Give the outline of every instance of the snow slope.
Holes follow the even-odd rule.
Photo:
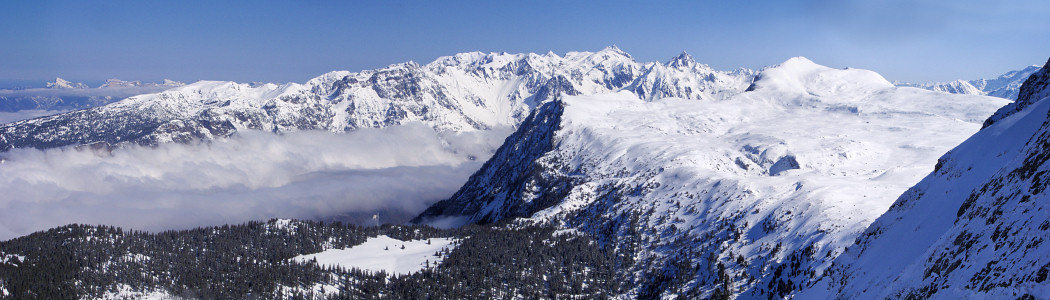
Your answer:
[[[748,298],[787,294],[821,271],[903,192],[933,168],[936,158],[980,128],[981,121],[1008,101],[992,97],[938,93],[912,88],[897,88],[874,72],[855,69],[831,69],[802,58],[794,58],[760,72],[748,91],[720,101],[691,101],[671,98],[646,102],[627,92],[593,96],[568,96],[544,104],[531,115],[484,166],[451,199],[435,204],[415,221],[502,222],[524,217],[526,222],[550,221],[598,236],[635,259],[632,269],[638,296],[652,292],[709,297],[723,292]]]
[[[447,238],[434,238],[426,240],[416,240],[404,241],[383,235],[371,238],[362,244],[345,249],[331,249],[318,253],[295,256],[293,260],[304,262],[316,261],[317,265],[338,266],[348,269],[355,268],[376,272],[384,272],[388,274],[407,275],[421,270],[429,266],[435,266],[440,263],[443,257],[434,253],[454,249],[453,239]]]
[[[962,298],[1015,298],[1050,299],[1050,285],[1047,280],[1050,263],[1050,244],[1045,242],[1050,235],[1050,197],[1047,193],[1050,180],[1050,84],[1047,80],[1050,70],[1049,61],[1044,68],[1027,80],[1021,89],[1017,107],[940,158],[935,171],[898,198],[889,211],[874,222],[838,260],[825,279],[805,295],[815,297],[819,295],[854,299],[915,298],[957,299]]]

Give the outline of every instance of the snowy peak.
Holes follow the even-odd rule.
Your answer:
[[[872,71],[859,69],[835,69],[817,64],[804,57],[794,57],[778,65],[764,69],[758,74],[748,90],[769,89],[817,95],[829,95],[858,90],[871,91],[893,87],[892,83],[888,82],[880,75]]]
[[[805,57],[801,56],[798,56],[787,59],[786,61],[775,66],[772,68],[777,68],[797,70],[820,69],[827,69],[828,67],[820,65]]]
[[[692,56],[687,53],[688,52],[683,51],[680,55],[672,59],[666,63],[667,66],[673,68],[692,68],[696,63]]]
[[[596,53],[596,54],[609,56],[620,56],[632,59],[631,55],[617,47],[616,45],[612,45],[605,48],[604,48]]]
[[[47,88],[58,89],[81,89],[88,88],[87,84],[72,82],[68,81],[61,78],[56,78],[55,82],[48,82],[46,85]]]

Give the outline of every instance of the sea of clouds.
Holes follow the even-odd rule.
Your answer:
[[[89,88],[41,88],[19,89],[0,89],[0,97],[15,98],[22,97],[109,97],[121,99],[137,95],[160,92],[174,87],[170,86],[155,86],[147,85],[145,86],[128,86]]]
[[[36,118],[41,117],[54,115],[66,112],[69,110],[21,110],[16,112],[8,112],[0,111],[0,124],[4,124],[18,121]]]
[[[478,169],[511,132],[510,128],[463,133],[439,133],[424,125],[411,124],[381,129],[362,129],[351,133],[299,132],[280,134],[246,131],[229,138],[197,144],[165,144],[155,148],[134,146],[109,150],[66,148],[45,150],[16,149],[0,155],[0,241],[65,224],[103,224],[145,230],[179,229],[275,218],[328,219],[339,215],[391,211],[416,214],[434,202],[449,197]]]

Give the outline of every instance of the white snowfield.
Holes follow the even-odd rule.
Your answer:
[[[114,290],[108,291],[96,299],[101,300],[121,300],[128,299],[151,300],[174,300],[185,299],[185,298],[173,295],[172,295],[166,291],[160,290],[137,291],[128,285],[118,284]]]
[[[355,268],[376,272],[383,271],[390,275],[396,274],[405,275],[420,271],[428,267],[433,267],[440,263],[444,257],[435,254],[446,249],[450,250],[455,249],[454,240],[450,238],[433,238],[425,240],[417,240],[403,241],[382,235],[377,237],[370,238],[362,244],[345,249],[330,249],[319,253],[302,255],[292,258],[297,261],[306,262],[315,260],[319,265],[338,266],[348,269]]]
[[[554,149],[534,161],[553,182],[571,182],[567,196],[553,206],[531,215],[533,220],[557,220],[591,233],[599,230],[592,226],[640,213],[650,251],[640,254],[642,264],[659,265],[660,257],[686,256],[703,265],[709,253],[728,263],[732,275],[751,275],[761,280],[753,283],[741,280],[733,284],[743,297],[759,297],[773,268],[812,245],[813,265],[804,262],[802,268],[820,272],[902,193],[932,170],[938,157],[978,130],[985,118],[1009,101],[985,96],[944,94],[915,88],[897,88],[874,72],[855,69],[831,69],[798,57],[760,72],[750,91],[722,101],[694,101],[671,98],[646,102],[629,93],[564,97],[560,128],[554,134]],[[503,198],[518,187],[487,186],[491,178],[472,178],[465,188],[491,189],[497,198],[481,206],[472,218],[476,220],[511,211],[510,203],[529,203],[551,191],[551,187],[531,176],[519,201]],[[685,233],[696,243],[685,247],[676,239]],[[748,267],[731,263],[739,254],[748,259]],[[716,282],[710,278],[695,278],[693,282]],[[795,282],[805,282],[805,276],[794,278]],[[688,256],[690,251],[707,251]]]

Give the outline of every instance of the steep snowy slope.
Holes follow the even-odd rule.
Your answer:
[[[553,54],[464,53],[440,58],[426,66],[410,62],[356,73],[339,71],[324,74],[305,83],[251,85],[228,82],[200,82],[160,93],[135,97],[111,105],[0,126],[0,150],[25,147],[46,148],[103,142],[110,144],[130,143],[148,145],[169,142],[184,142],[228,136],[239,130],[250,129],[277,132],[302,130],[351,131],[360,128],[378,128],[418,121],[441,131],[478,130],[515,125],[525,118],[536,104],[562,93],[572,95],[603,93],[628,89],[648,99],[672,96],[694,99],[717,99],[743,91],[751,81],[751,71],[720,72],[681,57],[665,65],[637,62],[626,53],[613,46],[597,52],[569,52],[563,57]]]
[[[680,99],[645,101],[630,93],[568,97],[546,103],[530,116],[485,165],[452,198],[430,207],[416,221],[449,224],[502,222],[525,216],[525,222],[551,222],[597,235],[633,261],[630,275],[639,296],[666,294],[695,296],[738,295],[750,298],[789,294],[825,268],[866,226],[888,208],[894,199],[932,169],[937,157],[977,130],[982,120],[1008,101],[992,97],[945,94],[910,88],[897,88],[874,72],[854,69],[831,69],[802,58],[795,58],[761,72],[746,92],[723,101],[688,101]]]
[[[1047,280],[1050,264],[1050,208],[1047,190],[1050,185],[1050,84],[1047,80],[1050,70],[1049,63],[1025,82],[1021,89],[1018,108],[979,132],[941,158],[934,171],[898,199],[886,214],[878,218],[836,262],[827,278],[808,293],[819,294],[829,292],[848,299],[921,298],[959,299],[976,297],[1022,299],[1050,299],[1050,284]]]

